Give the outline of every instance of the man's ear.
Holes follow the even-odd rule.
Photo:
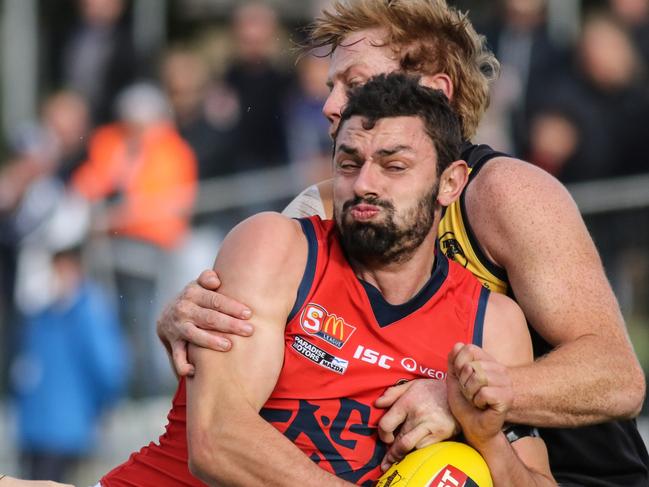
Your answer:
[[[439,189],[437,200],[440,205],[444,206],[448,206],[459,198],[468,180],[468,167],[465,161],[459,160],[450,164],[443,172],[440,178]]]
[[[423,85],[430,88],[441,90],[446,96],[450,101],[452,98],[454,93],[454,89],[453,84],[451,78],[447,74],[443,73],[438,73],[434,75],[422,75],[420,83]]]

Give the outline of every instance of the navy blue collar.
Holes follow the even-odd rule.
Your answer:
[[[416,311],[429,301],[434,294],[438,291],[448,275],[448,269],[449,265],[447,257],[439,249],[439,241],[435,250],[435,262],[429,279],[419,292],[407,302],[402,304],[394,305],[387,302],[379,290],[371,284],[361,279],[359,279],[365,290],[376,319],[379,326],[385,327],[403,318]]]

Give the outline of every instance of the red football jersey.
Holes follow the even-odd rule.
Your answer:
[[[488,293],[471,273],[438,252],[430,279],[418,294],[406,303],[397,306],[387,303],[376,288],[358,279],[346,259],[333,221],[313,217],[300,220],[309,244],[307,267],[285,333],[285,357],[278,384],[260,413],[322,468],[357,484],[370,485],[380,476],[380,462],[386,449],[378,439],[377,424],[384,411],[374,407],[374,402],[387,388],[404,380],[419,378],[445,379],[447,354],[456,342],[481,344],[483,322]],[[169,422],[158,444],[153,443],[131,456],[128,461],[100,479],[103,487],[194,486],[205,485],[190,475],[187,465],[185,381],[181,380],[168,417]]]
[[[132,454],[126,462],[114,469],[103,477],[100,482],[103,487],[172,487],[176,486],[191,487],[206,487],[204,483],[192,476],[188,467],[188,457],[186,431],[186,393],[185,380],[181,379],[178,388],[172,402],[172,408],[168,415],[168,423],[165,429],[165,433],[160,437],[158,443],[151,443],[137,452]]]
[[[447,355],[456,342],[481,344],[482,326],[488,293],[471,273],[438,252],[430,279],[417,295],[405,304],[389,305],[375,287],[358,279],[345,256],[333,221],[314,217],[300,221],[309,241],[310,257],[298,297],[298,303],[286,328],[284,364],[276,387],[261,414],[296,444],[303,451],[323,468],[351,482],[370,485],[380,476],[380,462],[386,450],[377,436],[377,424],[385,410],[374,408],[374,402],[387,388],[405,380],[420,378],[444,380],[447,368]]]

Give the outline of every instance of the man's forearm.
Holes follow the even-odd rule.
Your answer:
[[[222,418],[211,428],[201,431],[190,431],[189,439],[190,453],[190,468],[193,474],[209,485],[250,486],[288,486],[299,485],[344,487],[352,485],[319,467],[282,434],[253,411],[242,411],[240,407],[229,419]]]
[[[529,366],[510,369],[515,391],[514,404],[507,417],[508,422],[543,427],[569,427],[582,426],[617,419],[633,417],[639,412],[644,396],[644,377],[631,348],[627,344],[603,339],[597,336],[585,336],[554,350]],[[629,389],[636,393],[628,394]],[[579,398],[578,402],[573,401],[575,397]]]
[[[486,444],[482,445],[474,445],[488,464],[492,479],[495,487],[518,487],[522,486],[533,487],[549,487],[558,485],[554,480],[541,474],[527,467],[518,456],[503,434],[499,434]]]

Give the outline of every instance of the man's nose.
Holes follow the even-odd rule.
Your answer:
[[[373,196],[378,196],[378,188],[377,173],[376,175],[377,170],[376,165],[371,163],[370,161],[366,161],[361,167],[354,182],[353,188],[356,195],[364,197],[372,195]]]
[[[330,135],[333,135],[339,124],[342,110],[346,101],[346,96],[343,90],[336,87],[331,91],[324,104],[322,111],[323,114],[331,124],[330,129]]]

